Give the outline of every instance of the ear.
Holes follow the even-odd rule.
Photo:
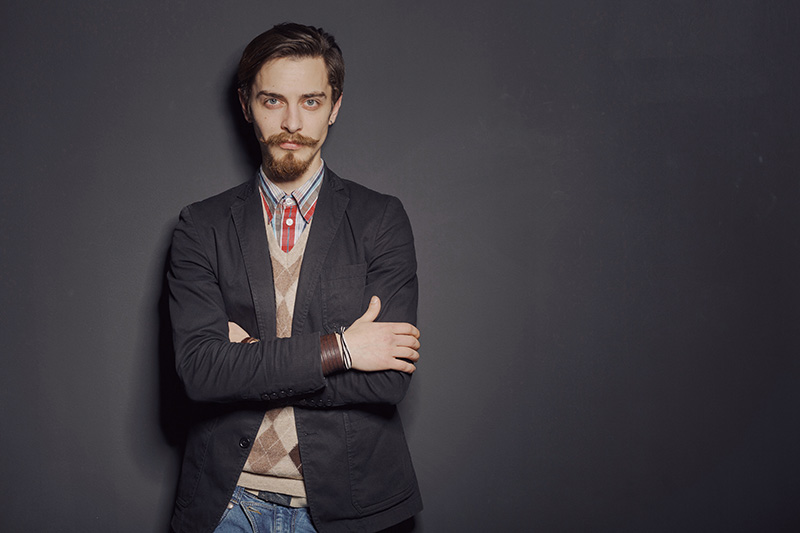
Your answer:
[[[329,126],[335,122],[342,103],[343,93],[334,104],[332,108],[331,112],[329,116]]]
[[[249,103],[245,97],[241,89],[238,89],[237,92],[239,100],[244,117],[247,122],[252,123],[252,116]]]

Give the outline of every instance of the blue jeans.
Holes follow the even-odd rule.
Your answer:
[[[214,533],[318,533],[311,521],[307,508],[291,508],[264,501],[254,496],[237,486],[225,511]]]

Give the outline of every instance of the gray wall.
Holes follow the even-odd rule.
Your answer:
[[[780,531],[800,528],[799,258],[800,214],[797,9],[794,2],[745,0],[653,2],[634,0],[523,2],[294,2],[125,2],[71,2],[3,2],[0,8],[1,124],[0,135],[0,331],[2,335],[0,449],[1,531],[166,531],[180,457],[183,401],[172,373],[162,290],[168,240],[181,207],[249,178],[255,166],[230,83],[239,54],[249,39],[278,21],[295,20],[325,27],[337,36],[348,60],[344,107],[323,153],[337,173],[403,199],[415,227],[420,267],[423,358],[402,411],[426,504],[415,531]]]

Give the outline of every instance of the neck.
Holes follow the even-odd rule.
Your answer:
[[[269,166],[264,162],[262,162],[262,168],[267,179],[286,193],[289,194],[301,187],[317,173],[322,165],[322,158],[318,158],[310,164],[304,173],[294,180],[288,180],[281,178],[276,179],[269,170]]]
[[[274,177],[270,172],[267,164],[262,162],[262,169],[268,180],[287,194],[290,194],[301,187],[315,175],[320,169],[323,163],[320,158],[310,164],[307,170],[300,176],[294,180],[276,179]]]

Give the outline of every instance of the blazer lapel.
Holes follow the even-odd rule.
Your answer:
[[[276,334],[275,300],[273,275],[260,196],[256,184],[252,181],[250,186],[245,189],[239,201],[231,206],[231,211],[241,250],[246,273],[250,287],[258,328],[258,334],[260,339],[273,339]]]
[[[295,302],[292,329],[293,333],[301,333],[311,304],[315,289],[319,283],[323,266],[331,245],[342,221],[349,199],[339,178],[326,167],[320,192],[314,214],[303,259]]]

